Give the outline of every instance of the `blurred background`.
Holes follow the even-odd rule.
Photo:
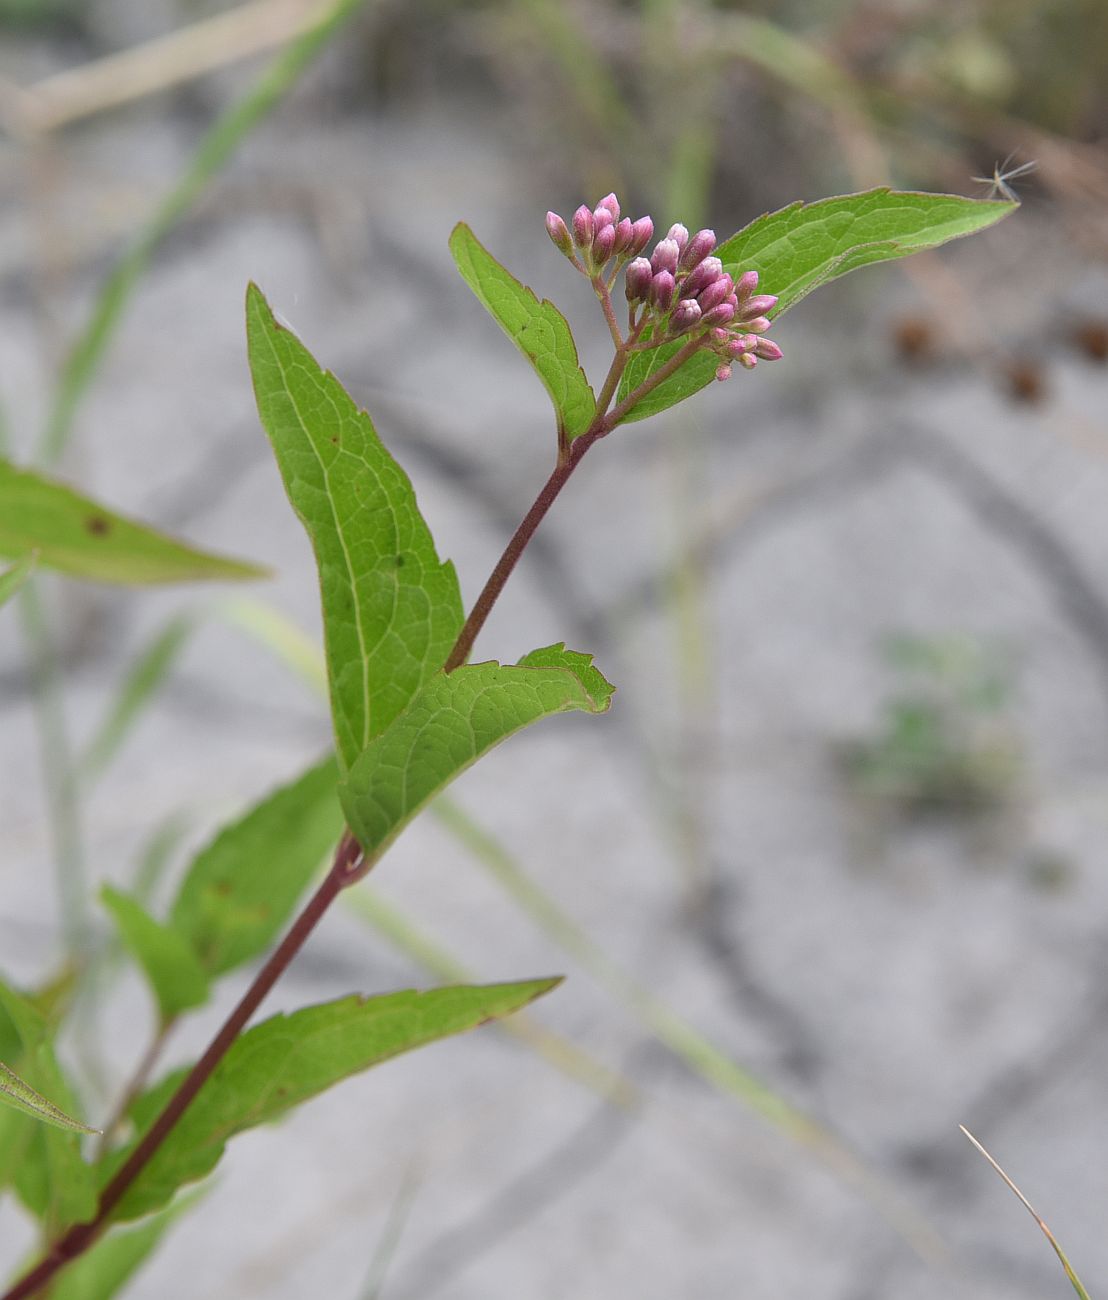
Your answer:
[[[1019,212],[985,235],[823,288],[774,330],[786,360],[733,379],[599,447],[541,532],[477,646],[477,657],[508,659],[556,639],[592,653],[619,690],[611,715],[541,726],[467,775],[314,938],[268,1008],[455,977],[492,980],[566,972],[520,1035],[488,1030],[395,1061],[233,1145],[201,1207],[181,1221],[128,1293],[136,1296],[534,1300],[802,1295],[837,1300],[1066,1295],[1068,1285],[1036,1227],[956,1130],[964,1122],[987,1144],[1045,1216],[1092,1289],[1108,1271],[1108,985],[1108,519],[1108,7],[1100,0],[830,0],[820,5],[658,0],[409,1],[0,0],[0,422],[11,458],[51,467],[117,509],[274,568],[248,595],[212,589],[139,593],[44,581],[41,626],[0,619],[0,952],[5,973],[31,985],[107,930],[93,894],[110,879],[162,904],[193,847],[328,746],[314,565],[256,421],[243,348],[242,296],[249,279],[366,407],[403,465],[470,601],[550,468],[555,430],[538,383],[453,271],[445,240],[458,219],[573,323],[590,376],[606,367],[604,320],[545,236],[542,217],[617,190],[626,212],[730,234],[767,209],[880,184],[987,196],[994,171],[1021,167]],[[154,1015],[129,975],[86,996],[67,1054],[94,1119],[144,1051]],[[183,1027],[166,1059],[195,1055],[241,986]],[[31,1245],[28,1224],[6,1203],[0,1210],[6,1269]]]

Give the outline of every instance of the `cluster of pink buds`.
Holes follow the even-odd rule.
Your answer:
[[[643,251],[653,235],[653,222],[649,216],[633,222],[628,218],[621,218],[619,202],[613,192],[603,198],[592,211],[585,204],[578,208],[572,217],[572,234],[563,219],[557,213],[547,212],[546,229],[556,247],[585,273],[595,277],[615,258],[615,269]]]
[[[734,280],[713,252],[717,243],[714,232],[705,228],[691,235],[684,225],[674,224],[648,257],[643,254],[654,232],[652,219],[620,220],[620,205],[612,193],[591,210],[582,205],[573,216],[572,233],[560,217],[548,212],[546,227],[555,246],[592,280],[599,294],[608,292],[620,268],[626,263],[625,285],[633,340],[638,340],[649,324],[649,341],[637,345],[646,348],[677,338],[697,339],[720,359],[715,376],[722,381],[730,377],[734,362],[752,370],[759,360],[779,360],[783,354],[777,344],[763,336],[771,325],[767,314],[778,302],[775,295],[757,293],[759,274],[751,269]]]

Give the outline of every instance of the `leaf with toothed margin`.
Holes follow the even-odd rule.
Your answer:
[[[270,1018],[239,1036],[166,1140],[124,1196],[114,1215],[119,1220],[133,1219],[163,1207],[182,1185],[206,1176],[218,1162],[229,1139],[239,1132],[273,1120],[346,1078],[407,1051],[513,1013],[556,986],[558,978],[504,984],[445,987],[424,992],[407,991],[374,997],[351,996]],[[147,1131],[185,1076],[179,1070],[139,1098],[129,1112],[139,1135]],[[136,1142],[110,1156],[97,1168],[101,1186],[107,1184],[136,1146]]]
[[[513,276],[481,245],[465,222],[457,224],[450,238],[450,248],[460,274],[486,309],[533,366],[554,404],[560,433],[570,442],[584,433],[595,415],[596,399],[579,362],[575,341],[564,315],[548,300],[539,301],[534,292]]]
[[[349,826],[369,857],[378,857],[428,802],[487,751],[517,731],[546,716],[576,710],[598,714],[607,711],[614,689],[592,664],[592,656],[571,651],[559,643],[530,653],[512,667],[493,662],[464,666],[431,679],[392,726],[369,746],[352,768],[339,792]]]
[[[1018,204],[948,195],[896,191],[882,187],[862,193],[828,198],[808,204],[798,203],[760,217],[715,249],[725,271],[736,279],[747,270],[759,271],[759,292],[775,294],[779,300],[769,315],[776,319],[815,288],[860,267],[924,251],[984,229],[1017,209]],[[720,360],[712,353],[699,353],[639,402],[626,417],[626,422],[643,419],[675,405],[711,383]],[[632,355],[618,390],[621,401],[665,364],[681,346],[680,342]]]
[[[260,417],[271,441],[290,501],[311,539],[319,570],[332,712],[340,764],[344,770],[402,710],[422,684],[442,667],[463,623],[461,597],[453,564],[439,560],[429,528],[419,512],[411,482],[379,438],[368,415],[359,409],[332,373],[324,371],[298,339],[278,323],[260,290],[252,284],[247,293],[247,327],[250,363]]]

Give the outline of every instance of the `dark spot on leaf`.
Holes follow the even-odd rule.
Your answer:
[[[94,514],[87,517],[85,521],[85,526],[87,530],[91,535],[100,537],[108,534],[111,528],[111,524],[109,520],[103,516]]]
[[[231,884],[226,881],[217,881],[212,887],[214,892],[225,897],[231,894],[232,890]]]
[[[398,554],[395,558],[395,565],[398,569],[404,566],[405,562],[405,558],[402,554]]]
[[[337,435],[332,435],[330,440],[333,445],[338,445],[339,439]]]

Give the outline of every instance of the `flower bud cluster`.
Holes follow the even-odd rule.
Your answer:
[[[614,193],[605,196],[592,211],[585,205],[580,206],[573,215],[571,229],[557,213],[547,212],[546,227],[552,241],[561,252],[587,273],[595,276],[615,258],[617,266],[641,253],[653,236],[653,221],[647,216],[633,222],[621,214],[619,203]]]

